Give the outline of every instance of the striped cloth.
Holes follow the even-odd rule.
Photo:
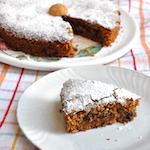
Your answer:
[[[0,150],[37,150],[37,148],[28,141],[20,129],[17,122],[16,115],[16,110],[19,99],[24,91],[33,83],[40,78],[44,76],[49,72],[40,71],[36,71],[25,69],[17,68],[0,62]],[[116,2],[125,10],[129,12],[136,20],[140,27],[140,35],[139,39],[134,48],[129,51],[126,55],[106,65],[117,66],[127,68],[140,72],[145,74],[150,75],[150,0],[113,0]]]

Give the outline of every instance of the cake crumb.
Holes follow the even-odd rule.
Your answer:
[[[105,139],[108,140],[110,140],[110,138]]]
[[[69,27],[65,28],[68,30],[68,33],[73,33],[73,30]]]

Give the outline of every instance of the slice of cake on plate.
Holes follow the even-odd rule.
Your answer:
[[[112,124],[116,122],[126,123],[133,120],[136,115],[136,108],[139,104],[139,99],[140,101],[141,97],[123,88],[120,88],[116,86],[111,84],[107,84],[100,81],[83,80],[75,79],[70,79],[63,84],[63,87],[60,94],[62,107],[62,111],[66,125],[66,128],[67,132],[71,132],[73,133],[81,131],[85,131],[89,129],[100,127]]]

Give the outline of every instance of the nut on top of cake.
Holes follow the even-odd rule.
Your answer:
[[[104,126],[117,122],[125,123],[131,121],[136,115],[136,108],[139,104],[139,99],[140,101],[141,97],[123,88],[120,88],[116,86],[111,84],[107,84],[100,81],[85,80],[75,79],[70,79],[64,83],[60,95],[61,96],[62,110],[66,124],[67,131],[69,132],[73,132],[84,131],[92,128],[96,128],[102,126]]]

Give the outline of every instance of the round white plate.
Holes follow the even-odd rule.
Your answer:
[[[149,99],[150,95],[149,88],[150,82],[150,78],[142,74],[126,69],[108,66],[98,65],[91,66],[86,66],[76,67],[65,69],[60,70],[49,74],[36,82],[25,91],[18,103],[17,116],[20,127],[28,139],[35,145],[39,148],[45,150],[101,150],[149,150],[150,146],[150,101]],[[66,132],[63,117],[59,110],[61,109],[60,102],[60,98],[59,96],[62,85],[65,81],[72,78],[83,79],[100,80],[104,82],[114,84],[120,87],[122,87],[134,92],[142,97],[141,105],[137,107],[137,117],[135,117],[134,121],[130,122],[125,125],[120,123],[115,123],[115,124],[104,127],[88,130],[85,132],[79,132],[74,134]]]
[[[122,28],[119,35],[114,43],[109,47],[103,47],[94,57],[90,56],[85,57],[65,58],[63,58],[58,61],[51,61],[43,59],[31,58],[29,56],[22,53],[16,52],[12,52],[9,50],[1,51],[0,49],[0,61],[5,63],[19,67],[31,69],[40,70],[55,70],[68,67],[84,65],[104,64],[108,63],[122,56],[128,52],[133,47],[139,36],[139,28],[134,20],[127,12],[122,9],[120,9],[121,13],[121,24]],[[83,41],[86,42],[81,44],[85,45],[90,42],[85,40]],[[24,58],[28,58],[25,61]]]

